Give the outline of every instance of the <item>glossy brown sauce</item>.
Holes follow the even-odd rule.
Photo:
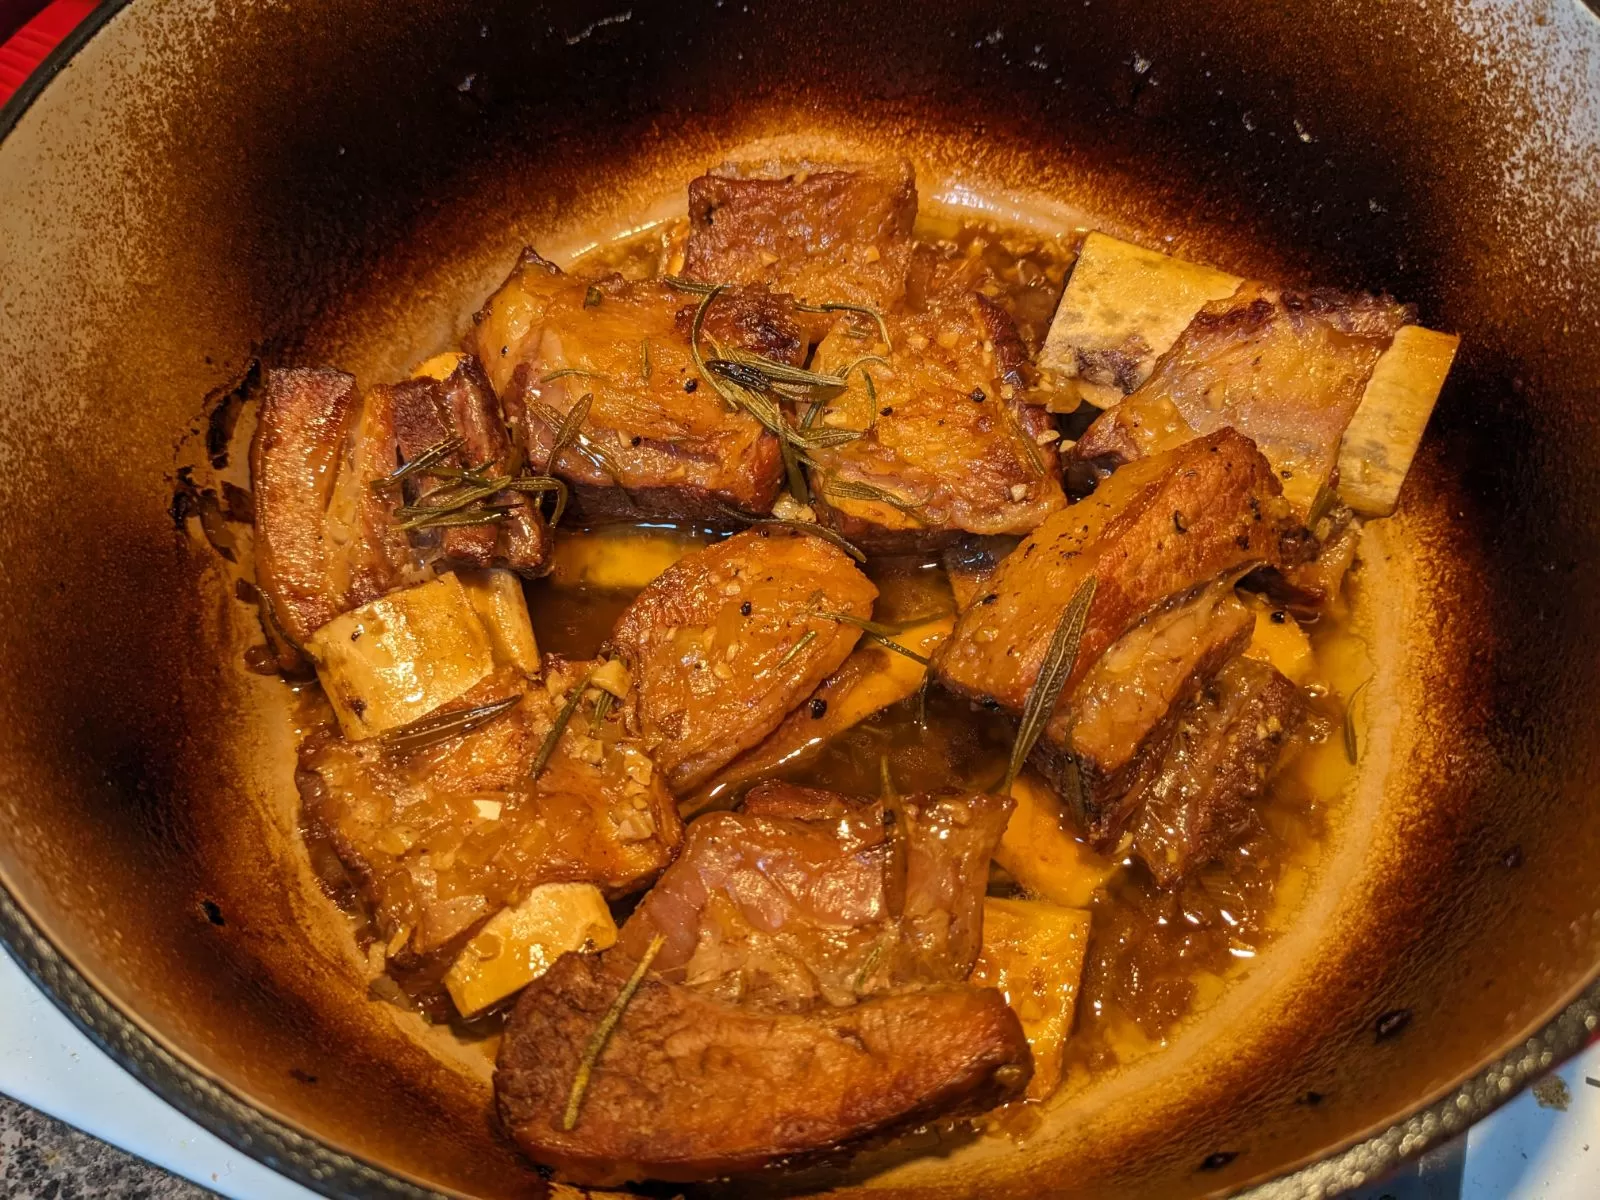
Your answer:
[[[1294,917],[1318,859],[1328,816],[1354,771],[1345,749],[1343,700],[1370,674],[1363,645],[1338,622],[1325,618],[1310,631],[1315,663],[1308,686],[1327,732],[1279,771],[1257,809],[1256,828],[1245,840],[1176,890],[1162,890],[1132,855],[1114,865],[1084,850],[1086,861],[1111,869],[1107,882],[1093,892],[1090,943],[1061,1093],[1077,1090],[1095,1076],[1163,1046],[1179,1024],[1208,1005]],[[777,777],[850,794],[877,795],[887,782],[901,795],[953,786],[969,791],[993,787],[1002,776],[1014,734],[1014,720],[934,689],[878,712],[830,742],[813,759]],[[541,652],[577,658],[597,656],[623,609],[648,581],[682,555],[720,535],[715,531],[655,525],[560,531],[552,574],[527,586],[528,607]],[[918,222],[919,252],[910,295],[916,304],[917,272],[964,262],[988,268],[991,295],[1011,311],[1031,351],[1041,346],[1074,256],[1079,235],[1046,238],[981,222],[925,217]],[[954,599],[943,571],[935,559],[879,558],[864,568],[881,590],[874,619],[899,624],[954,611]],[[634,280],[676,270],[680,262],[684,222],[673,221],[582,255],[573,268],[590,274],[612,269]],[[509,1002],[469,1022],[453,1021],[458,1033],[493,1053]],[[334,896],[349,910],[355,901],[329,848],[312,844],[312,856]],[[306,728],[329,718],[314,686],[303,700],[300,724]],[[409,1001],[429,1016],[448,1019],[449,1005],[431,1002],[424,991],[408,987]],[[990,882],[993,895],[1023,894],[997,867]],[[406,1003],[407,997],[384,985],[388,998]]]
[[[1242,843],[1176,891],[1160,890],[1141,863],[1129,856],[1094,895],[1090,945],[1062,1091],[1072,1090],[1093,1076],[1160,1046],[1180,1022],[1214,999],[1292,917],[1316,863],[1328,806],[1336,802],[1351,772],[1341,740],[1342,707],[1315,681],[1316,706],[1333,732],[1282,769],[1258,810],[1258,828]],[[1013,720],[931,687],[923,704],[914,698],[884,709],[828,743],[816,758],[777,777],[848,794],[875,795],[882,791],[885,766],[895,791],[908,794],[950,786],[975,790],[994,786],[1004,771],[1014,732]],[[597,652],[632,592],[565,585],[554,577],[531,584],[528,603],[541,649],[587,657]],[[867,571],[881,590],[875,619],[896,623],[953,610],[955,601],[936,561],[880,559],[869,562]],[[1360,669],[1360,645],[1342,628],[1327,623],[1312,632],[1319,677],[1341,677]],[[613,530],[574,536],[572,544],[594,543],[598,552],[623,556],[638,548],[632,531]],[[686,552],[706,536],[663,531],[650,535]],[[1020,894],[997,868],[990,890],[996,894]]]

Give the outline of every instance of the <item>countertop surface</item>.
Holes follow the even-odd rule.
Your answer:
[[[0,1095],[0,1195],[11,1200],[82,1200],[92,1197],[124,1197],[128,1200],[195,1200],[215,1194],[9,1098]]]

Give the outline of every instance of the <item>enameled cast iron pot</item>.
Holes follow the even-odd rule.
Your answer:
[[[1462,1128],[1584,1040],[1600,1009],[1600,310],[1600,21],[1577,0],[1182,0],[860,3],[807,0],[242,3],[238,0],[137,0],[107,5],[0,117],[0,935],[62,1007],[151,1088],[238,1147],[331,1194],[538,1195],[545,1185],[492,1131],[482,1062],[369,999],[293,836],[292,744],[279,684],[242,669],[254,611],[229,594],[216,556],[171,518],[175,465],[197,445],[196,417],[257,361],[338,363],[373,381],[446,344],[527,240],[554,251],[647,216],[697,172],[751,138],[800,132],[842,152],[911,154],[926,196],[1002,198],[1028,220],[1094,222],[1249,274],[1394,292],[1464,343],[1397,519],[1369,544],[1360,617],[1380,662],[1359,786],[1346,800],[1299,921],[1216,1006],[1166,1050],[1064,1103],[1022,1148],[997,1139],[866,1178],[848,1171],[809,1182],[894,1187],[898,1196],[1182,1196],[1270,1182],[1269,1195],[1315,1195],[1353,1185]]]

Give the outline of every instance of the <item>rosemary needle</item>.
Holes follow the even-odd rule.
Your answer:
[[[1097,586],[1097,576],[1089,575],[1071,598],[1059,621],[1046,651],[1037,676],[1028,693],[1001,789],[1008,794],[1015,779],[1051,717],[1075,665],[1081,640]]]
[[[571,691],[542,742],[529,775],[530,781],[537,779],[546,767],[575,712],[594,673],[592,669]]]
[[[892,345],[887,324],[881,313],[871,307],[840,302],[825,302],[820,304],[812,305],[797,303],[793,306],[800,311],[818,313],[846,312],[869,317],[876,322],[885,345]]]
[[[372,490],[381,491],[391,487],[414,474],[420,473],[440,462],[464,446],[464,438],[458,435],[443,440],[427,448],[414,458],[387,475],[371,482]]]
[[[817,631],[808,629],[804,634],[784,655],[776,665],[780,668],[786,665],[793,659],[811,642],[817,637]]]
[[[818,523],[747,514],[722,504],[721,509],[727,516],[752,526],[768,526],[788,529],[817,537],[832,544],[858,563],[864,564],[867,560],[866,554],[835,531]]]
[[[821,618],[851,625],[863,631],[868,638],[890,650],[903,656],[925,667],[930,665],[929,658],[894,640],[890,635],[897,632],[889,627],[844,613],[823,612],[816,614]]]
[[[519,693],[498,701],[470,708],[428,716],[382,735],[381,743],[385,748],[399,752],[411,752],[433,746],[454,737],[466,735],[485,725],[521,702],[523,694]]]
[[[1345,705],[1343,721],[1343,740],[1346,757],[1350,764],[1357,764],[1359,756],[1359,746],[1355,722],[1355,706],[1358,699],[1371,683],[1370,677],[1354,689]]]
[[[580,1110],[596,1065],[612,1033],[642,982],[648,969],[665,944],[665,934],[656,934],[611,1006],[596,1027],[584,1052],[570,1090],[561,1125],[562,1131],[571,1131],[577,1124]]]

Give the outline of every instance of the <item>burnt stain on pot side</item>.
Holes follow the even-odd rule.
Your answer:
[[[410,1176],[486,1196],[539,1194],[544,1186],[489,1125],[484,1079],[375,1007],[298,885],[279,684],[243,670],[251,608],[229,594],[207,551],[173,532],[172,443],[207,392],[232,386],[253,359],[338,361],[378,378],[449,342],[523,242],[555,229],[610,228],[749,137],[814,127],[864,150],[909,151],[929,173],[1052,195],[1185,254],[1290,282],[1385,288],[1420,305],[1424,322],[1464,333],[1464,349],[1409,485],[1394,552],[1411,579],[1396,608],[1415,655],[1393,698],[1407,718],[1361,911],[1337,910],[1344,943],[1316,965],[1320,987],[1277,997],[1247,1030],[1096,1111],[1065,1098],[1021,1150],[980,1140],[949,1156],[893,1164],[906,1193],[1175,1195],[1271,1175],[1385,1124],[1423,1100],[1416,1081],[1458,1078],[1563,1001],[1600,955],[1600,931],[1584,896],[1600,892],[1600,818],[1582,802],[1600,743],[1592,696],[1599,645],[1588,598],[1600,593],[1600,439],[1588,415],[1600,362],[1596,248],[1569,170],[1600,179],[1594,146],[1559,123],[1582,69],[1553,62],[1545,92],[1505,75],[1552,58],[1530,16],[1468,31],[1425,5],[1094,4],[1079,12],[935,3],[911,23],[894,7],[791,5],[780,22],[741,8],[634,3],[627,19],[599,4],[457,8],[339,0],[317,22],[255,6],[202,13],[158,0],[124,11],[33,113],[59,137],[52,162],[19,136],[0,150],[9,203],[0,241],[12,310],[0,336],[1,547],[9,582],[0,602],[0,753],[16,786],[0,799],[0,873],[48,931],[108,991],[236,1090],[320,1137]],[[1370,1014],[1418,995],[1415,1027],[1377,1048]],[[245,922],[174,921],[202,895]],[[796,1177],[793,1187],[859,1183],[871,1156],[846,1172]],[[1194,1175],[1246,1128],[1250,1155]],[[1502,870],[1492,849],[1512,844],[1530,870]],[[1508,197],[1510,160],[1536,180]],[[317,1063],[317,1088],[290,1075],[292,1063]]]

